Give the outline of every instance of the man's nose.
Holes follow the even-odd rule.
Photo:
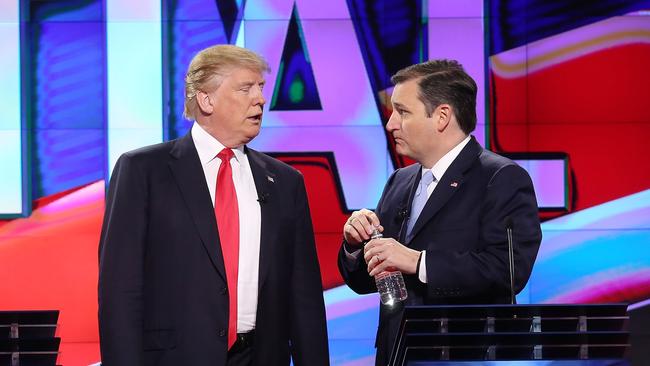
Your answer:
[[[263,106],[266,102],[262,91],[261,88],[257,88],[256,94],[254,96],[254,105],[259,105]]]
[[[399,128],[399,117],[397,117],[395,113],[392,113],[385,127],[388,132],[395,130]]]

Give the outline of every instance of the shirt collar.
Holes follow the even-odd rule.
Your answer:
[[[217,155],[225,146],[201,127],[198,123],[194,122],[191,130],[191,134],[201,162],[203,166],[215,159]],[[237,161],[241,162],[245,155],[244,149],[244,145],[232,149],[235,157]]]
[[[471,137],[469,134],[468,136],[448,152],[430,169],[435,179],[435,180],[439,181],[449,167],[458,156],[465,146],[469,143]],[[422,167],[422,176],[429,169]]]

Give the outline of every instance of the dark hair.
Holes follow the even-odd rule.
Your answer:
[[[427,116],[431,116],[434,110],[441,104],[449,104],[454,111],[460,127],[464,133],[469,134],[476,128],[476,103],[477,87],[475,81],[466,73],[461,64],[454,60],[432,60],[407,67],[399,71],[390,80],[395,85],[413,79],[418,79],[419,92],[418,96],[425,106]]]

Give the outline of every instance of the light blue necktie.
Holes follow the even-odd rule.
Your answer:
[[[431,183],[435,181],[435,178],[430,170],[426,170],[420,181],[414,196],[408,222],[407,229],[406,242],[410,241],[411,237],[411,232],[416,222],[428,199],[427,188]]]

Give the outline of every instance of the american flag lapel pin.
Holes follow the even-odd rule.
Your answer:
[[[274,183],[274,178],[270,176],[267,176],[267,180],[272,183]]]
[[[456,182],[452,182],[450,185],[450,186],[455,188],[458,187],[458,183]]]

